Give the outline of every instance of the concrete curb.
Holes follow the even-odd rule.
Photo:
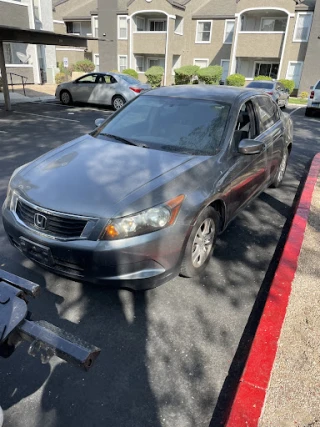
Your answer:
[[[298,266],[298,262],[310,210],[313,193],[320,171],[320,152],[313,159],[310,169],[295,215],[293,219],[288,237],[273,280],[265,306],[250,351],[243,373],[238,386],[226,427],[257,427],[262,411],[277,350],[279,339],[287,308],[293,280]]]

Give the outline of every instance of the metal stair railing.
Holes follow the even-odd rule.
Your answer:
[[[29,79],[26,77],[15,73],[9,72],[11,84],[11,89],[13,93],[14,91],[14,85],[12,76],[16,76],[21,78],[22,85],[23,87],[24,96],[26,96],[25,87],[26,81]]]

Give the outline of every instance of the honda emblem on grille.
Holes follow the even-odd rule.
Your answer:
[[[34,216],[34,225],[38,228],[43,230],[46,229],[47,219],[45,216],[39,213],[36,213]]]

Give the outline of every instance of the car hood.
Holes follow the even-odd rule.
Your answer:
[[[121,201],[136,190],[191,159],[192,156],[161,151],[132,146],[104,139],[97,139],[87,135],[46,154],[28,165],[16,174],[11,182],[12,188],[17,190],[27,200],[41,207],[67,213],[99,217],[110,217],[117,212],[116,206]]]

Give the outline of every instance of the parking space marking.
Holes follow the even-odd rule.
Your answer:
[[[0,133],[7,134],[9,132],[5,131],[1,131],[0,129]]]
[[[45,118],[49,120],[60,121],[62,120],[63,121],[75,122],[80,123],[80,121],[78,120],[62,118],[57,118],[44,115],[42,115],[34,113],[30,113],[24,112],[14,111],[15,114],[27,115],[31,115],[33,116]]]
[[[295,109],[289,114],[290,116],[294,114],[294,113],[302,108],[305,108],[302,106],[300,107],[299,107]]]

